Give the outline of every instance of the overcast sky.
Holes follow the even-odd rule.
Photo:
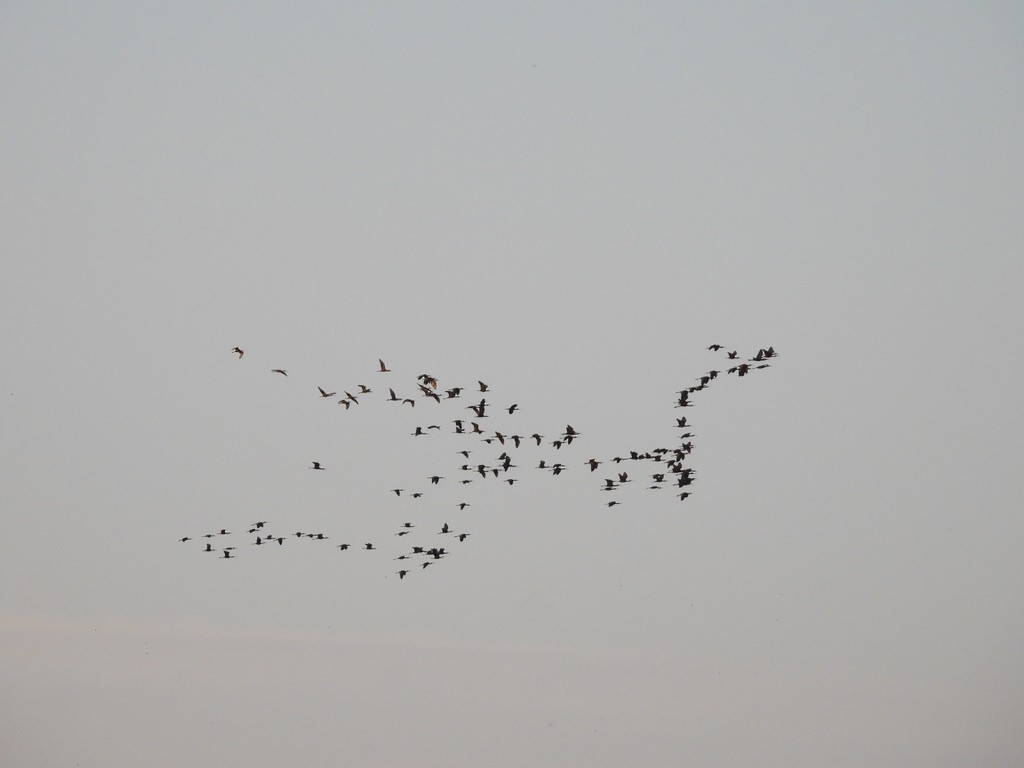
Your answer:
[[[1024,537],[1020,393],[1024,222],[1024,14],[1017,3],[105,3],[9,2],[0,7],[0,584],[0,761],[11,766],[537,766],[548,768],[647,766],[1014,766],[1024,758]],[[459,450],[492,465],[502,446],[451,432],[474,398],[433,404],[414,385],[427,372],[444,388],[489,383],[487,429],[545,436],[513,452],[517,484],[466,479]],[[648,488],[653,465],[609,458],[680,443],[675,421],[684,411],[693,430],[691,498]],[[712,342],[747,357],[772,344],[780,357],[746,377],[722,374],[685,409],[674,409],[676,393],[727,362]],[[450,552],[428,568],[396,559],[413,540]],[[285,537],[284,544],[254,547],[253,522]],[[599,486],[627,469],[636,481],[608,495]],[[374,391],[347,410],[336,401],[362,384]],[[550,445],[569,424],[583,435],[559,451]],[[535,468],[540,459],[566,463],[559,477]],[[387,403],[387,388],[418,404]]]

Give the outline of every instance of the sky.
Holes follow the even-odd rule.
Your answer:
[[[1013,766],[1024,758],[1024,602],[1020,382],[1024,224],[1024,15],[1017,3],[188,3],[6,3],[0,10],[0,499],[0,758],[16,766],[539,766]],[[488,429],[543,433],[546,444],[512,451],[519,483],[459,483],[462,448],[492,464],[501,447],[451,430],[477,396],[489,398]],[[691,498],[646,488],[649,463],[610,463],[611,457],[679,444],[675,420],[685,411],[693,432]],[[724,373],[679,410],[675,394],[728,362],[713,342],[747,357],[771,345],[779,357],[744,378]],[[400,579],[403,522],[446,556]],[[439,405],[416,392],[417,375],[468,391]],[[361,383],[374,391],[347,409],[316,391],[355,393]],[[285,542],[253,548],[256,520]],[[628,469],[635,482],[609,495],[602,481]],[[569,424],[582,435],[561,450],[549,445]],[[387,402],[387,388],[418,400],[415,408]],[[561,476],[536,469],[538,459],[566,463]]]

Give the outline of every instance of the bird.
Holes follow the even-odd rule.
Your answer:
[[[283,369],[272,369],[271,372],[280,374],[287,377],[287,371]]]
[[[383,360],[379,359],[379,372],[383,373],[390,372],[390,368],[387,368]]]
[[[462,542],[471,534],[467,533],[461,533],[456,536],[460,542]]]
[[[399,575],[400,579],[404,579],[408,572],[407,570],[401,570],[396,573]]]
[[[310,469],[323,471],[326,469],[325,468],[321,466],[320,462],[316,461],[313,461]]]
[[[186,542],[192,540],[190,537],[186,536],[178,540],[181,542]]]
[[[593,458],[584,463],[589,465],[592,472],[603,462],[597,461],[597,460]]]
[[[329,392],[325,391],[322,387],[318,387],[321,397],[326,398],[335,396],[338,392]]]
[[[483,382],[482,381],[478,381],[479,389],[480,392],[486,392],[489,390],[489,386]]]
[[[375,548],[373,544],[371,543],[366,543],[364,546],[366,550],[374,550]]]
[[[717,351],[723,348],[723,345],[719,344],[712,344],[706,349],[713,351]]]
[[[512,404],[512,405],[508,407],[507,412],[511,415],[519,408],[518,404]]]
[[[233,353],[237,354],[239,359],[241,359],[244,355],[244,350],[237,346],[230,351]]]
[[[387,398],[391,401],[399,401],[402,399],[398,397],[393,389],[389,388],[389,398]]]

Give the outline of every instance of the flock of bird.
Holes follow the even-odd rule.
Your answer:
[[[429,404],[429,413],[446,415],[440,422],[417,425],[409,435],[418,439],[443,431],[445,422],[461,444],[449,473],[424,475],[421,488],[393,487],[387,492],[404,501],[423,498],[426,488],[442,484],[511,486],[523,479],[523,469],[559,476],[573,469],[600,477],[599,489],[610,494],[606,507],[621,504],[616,492],[637,481],[653,492],[668,489],[682,502],[691,496],[696,470],[689,465],[694,446],[689,415],[673,415],[678,441],[672,445],[628,451],[607,459],[571,460],[570,446],[583,441],[584,435],[569,423],[552,435],[518,426],[519,403],[495,402],[489,384],[478,380],[475,386],[443,386],[436,376],[424,372],[411,381],[397,382],[385,362],[379,359],[375,373],[382,385],[358,384],[336,392],[317,385],[317,396],[324,400],[333,400],[344,409],[361,408],[374,398],[414,413]],[[389,534],[387,541],[409,542],[394,558],[398,579],[426,569],[447,557],[472,534],[446,523],[432,526],[421,521],[404,523]],[[674,410],[693,407],[692,396],[707,389],[721,374],[742,377],[769,366],[778,355],[771,345],[747,359],[719,344],[711,344],[707,350],[725,355],[726,366],[709,370],[695,379],[696,383],[675,392]],[[270,529],[265,519],[245,526],[251,546],[281,547],[287,542],[328,543],[342,552],[393,550],[379,541],[339,542],[324,532],[297,531],[286,534]],[[180,537],[181,543],[193,541],[204,544],[202,551],[223,559],[235,559],[239,553],[237,545],[222,546],[223,538],[234,534],[222,526],[214,532]],[[310,471],[329,472],[330,466],[319,458],[311,461]],[[269,373],[288,378],[287,368],[272,368]],[[245,357],[245,350],[237,346],[230,351],[240,360]],[[454,506],[463,511],[472,504],[462,500]],[[545,451],[556,450],[557,461]]]

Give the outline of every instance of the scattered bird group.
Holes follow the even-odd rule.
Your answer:
[[[461,459],[452,466],[462,487],[474,482],[512,485],[524,479],[512,471],[527,466],[559,477],[575,465],[542,457],[528,458],[522,451],[534,452],[546,446],[561,452],[585,436],[569,424],[547,439],[541,432],[495,424],[486,429],[480,424],[495,414],[519,421],[519,403],[497,404],[486,398],[492,394],[490,384],[477,380],[476,392],[482,397],[460,409],[472,411],[472,418],[460,417],[458,412],[450,414],[451,433],[467,446],[455,452]],[[637,480],[652,491],[668,488],[682,501],[690,497],[696,472],[688,463],[694,447],[689,416],[674,416],[674,429],[680,430],[676,444],[641,450],[631,450],[608,459],[590,458],[579,463],[591,474],[603,466],[615,465],[610,477],[603,477],[598,489],[613,494]],[[432,546],[434,536],[447,536],[462,543],[472,534],[454,529],[446,522],[430,533],[421,525],[407,522],[391,535],[405,541],[405,536],[417,536],[418,542],[394,557],[404,563],[395,573],[401,581],[413,571],[413,564],[404,561],[417,560],[422,571],[451,554],[445,546]],[[468,388],[461,386],[442,388],[436,375],[421,373],[410,386],[412,394],[397,394],[395,386],[388,386],[388,396],[382,401],[415,408],[418,402],[430,401],[436,406],[460,400]],[[778,356],[773,347],[760,348],[755,355],[741,361],[738,352],[716,343],[707,348],[713,352],[725,352],[726,360],[737,362],[723,371],[740,377],[770,366],[769,362]],[[332,539],[325,533],[298,532],[279,536],[265,530],[268,521],[258,521],[247,527],[251,546],[284,545],[287,540],[324,542]],[[676,391],[674,408],[693,407],[692,396],[707,389],[723,372],[714,368],[695,378],[695,383]],[[214,547],[212,539],[233,535],[224,527],[215,532],[200,535],[207,540],[203,552],[218,553],[221,559],[236,559],[237,546]],[[336,402],[347,409],[361,405],[360,399],[373,394],[374,389],[359,383]],[[394,487],[390,492],[409,502],[423,498],[425,491]],[[441,432],[441,424],[417,425],[411,436],[424,437]],[[449,476],[434,472],[422,478],[431,487],[450,482]],[[334,398],[338,393],[317,385],[320,400]],[[327,471],[328,467],[320,460],[311,460],[310,470]],[[376,374],[389,374],[393,371],[379,358]],[[358,549],[379,552],[377,542],[367,541]],[[351,542],[333,545],[342,553],[352,548]],[[617,497],[604,502],[609,508],[623,504]],[[230,351],[241,360],[246,352],[237,346]],[[288,377],[287,369],[274,368],[269,372]],[[463,500],[455,505],[461,512],[472,505]],[[193,541],[193,536],[183,536],[181,542]]]

